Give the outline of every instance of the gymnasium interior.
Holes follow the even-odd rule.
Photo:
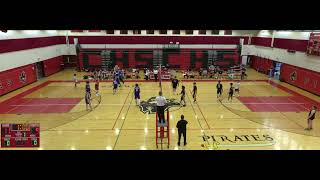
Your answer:
[[[320,120],[318,111],[320,107],[320,31],[316,30],[0,30],[0,98],[1,150],[320,150]],[[160,90],[167,101],[168,106],[165,111],[166,124],[162,126],[157,123],[158,117],[155,100]],[[177,124],[183,114],[188,123],[186,129],[186,144],[178,144],[179,134]],[[115,71],[123,72],[123,80],[115,92],[113,89]],[[86,83],[91,87],[90,110],[86,104]],[[231,82],[234,86],[239,83],[239,91],[234,93],[230,100],[227,93],[231,87]],[[140,103],[136,101],[134,91],[136,84],[140,89]],[[218,98],[216,86],[219,81],[223,86],[222,96]],[[173,92],[172,79],[179,79],[178,92]],[[185,106],[180,102],[182,86],[185,87]],[[313,107],[317,109],[312,121],[309,117]],[[193,90],[194,82],[197,86],[196,101]]]

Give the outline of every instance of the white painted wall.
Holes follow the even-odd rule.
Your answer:
[[[308,40],[310,35],[311,31],[274,31],[275,35],[274,38],[291,39],[304,40]],[[254,34],[254,37],[261,37],[272,38],[272,36],[273,30],[261,30]]]
[[[274,48],[266,47],[251,45],[244,45],[242,49],[241,56],[248,55],[253,55],[261,57],[270,59],[276,61],[292,65],[300,67],[318,72],[320,72],[320,57],[318,56],[309,56],[305,54],[307,53],[302,52],[290,53],[286,51],[288,50],[278,48]]]
[[[43,37],[58,36],[60,32],[56,30],[8,30],[7,33],[1,32],[0,33],[0,40],[13,39],[30,38]]]
[[[52,45],[54,46],[49,46],[47,47],[24,50],[14,52],[4,53],[0,54],[0,72],[11,69],[30,64],[45,60],[59,56],[64,55],[76,55],[76,50],[74,45]]]

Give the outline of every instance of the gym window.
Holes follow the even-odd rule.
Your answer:
[[[173,30],[172,34],[180,34],[180,30]]]
[[[120,34],[128,34],[128,30],[120,30]]]
[[[106,30],[106,34],[114,34],[114,30]]]
[[[159,30],[159,34],[167,34],[167,30]]]

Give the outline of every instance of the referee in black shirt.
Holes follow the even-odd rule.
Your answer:
[[[180,142],[181,136],[182,134],[184,138],[184,145],[186,145],[187,144],[186,139],[186,125],[189,123],[185,120],[184,119],[184,115],[181,115],[181,120],[178,121],[176,126],[178,130],[178,146],[180,146]]]

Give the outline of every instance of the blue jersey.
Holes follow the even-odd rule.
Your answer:
[[[136,95],[140,95],[140,88],[139,87],[135,87],[134,90],[134,94]]]
[[[135,99],[140,99],[140,88],[139,87],[135,87],[134,90]]]
[[[119,75],[120,73],[120,77],[124,77],[124,72],[122,71],[120,71]]]
[[[118,70],[115,74],[115,77],[118,78],[119,78],[120,74]]]
[[[88,85],[87,83],[85,88],[87,93],[88,91],[90,94],[91,91],[89,83]]]

